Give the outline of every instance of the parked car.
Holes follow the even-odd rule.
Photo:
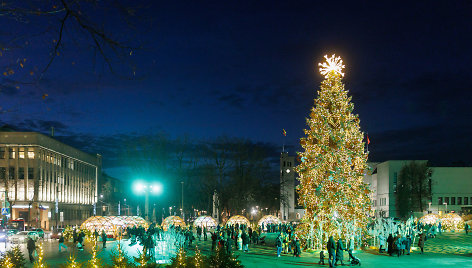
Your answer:
[[[37,241],[39,238],[39,236],[37,232],[33,231],[22,231],[12,235],[9,239],[10,242],[11,240],[11,243],[26,243],[28,237],[34,239],[32,240]]]
[[[30,231],[34,231],[38,233],[39,237],[40,238],[44,238],[44,231],[42,229],[38,228],[39,229],[33,229]]]
[[[53,230],[51,234],[51,239],[59,239],[63,234],[64,228],[59,228],[54,230]]]

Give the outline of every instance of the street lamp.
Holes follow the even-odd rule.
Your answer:
[[[162,193],[162,185],[159,183],[144,183],[139,181],[134,183],[134,189],[137,194],[141,194],[144,193],[145,197],[145,219],[149,221],[149,195],[150,193],[156,195],[158,195]]]

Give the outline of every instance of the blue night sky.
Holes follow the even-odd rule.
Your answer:
[[[323,55],[336,53],[342,57],[346,66],[345,82],[360,117],[362,130],[370,134],[370,161],[382,161],[392,159],[427,159],[437,164],[446,165],[459,161],[471,164],[472,72],[470,66],[472,59],[472,3],[468,1],[420,1],[408,2],[328,1],[223,1],[207,2],[191,1],[136,1],[137,10],[130,26],[111,13],[91,13],[114,38],[139,45],[124,61],[117,60],[113,62],[116,73],[111,73],[101,57],[88,44],[87,38],[71,21],[63,38],[63,46],[50,67],[34,85],[22,84],[17,89],[11,81],[24,79],[21,75],[3,76],[0,89],[1,123],[17,127],[45,132],[54,125],[56,134],[73,140],[85,136],[93,145],[81,149],[104,155],[104,169],[120,168],[125,164],[107,163],[113,152],[109,147],[120,148],[120,139],[164,131],[174,138],[188,133],[194,140],[209,139],[223,135],[246,138],[256,142],[265,142],[279,149],[283,144],[282,128],[287,130],[286,143],[295,151],[322,77],[318,72],[317,63],[323,60]],[[5,44],[18,34],[24,34],[27,45],[3,52],[3,66],[26,57],[25,69],[40,70],[46,65],[60,25],[59,18],[32,18],[29,23],[21,23],[15,19],[0,17],[2,27],[1,44]],[[47,34],[39,34],[45,28],[52,29]]]

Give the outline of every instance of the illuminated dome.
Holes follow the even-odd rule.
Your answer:
[[[421,217],[419,221],[424,224],[432,224],[430,225],[436,224],[439,219],[439,216],[436,214],[428,214]]]
[[[245,224],[243,225],[249,226],[250,224],[249,220],[243,216],[239,215],[234,215],[236,216],[232,216],[226,223],[226,225],[234,225],[238,224],[240,225]]]
[[[464,227],[464,222],[462,218],[458,215],[454,213],[450,213],[443,215],[441,218],[441,228],[445,230],[456,230],[454,231],[462,230]]]
[[[119,229],[123,230],[129,227],[141,227],[148,228],[149,224],[141,217],[137,216],[92,216],[83,222],[80,227],[82,229],[86,229],[92,232],[96,230],[100,233],[103,229],[108,236],[115,236],[115,234]]]
[[[264,225],[265,230],[267,226],[269,224],[277,224],[281,223],[280,219],[275,216],[271,215],[266,215],[261,218],[258,223],[258,226],[262,226],[263,222],[264,224]]]
[[[217,227],[217,223],[216,220],[209,216],[200,216],[195,220],[193,224],[195,227],[199,226],[203,228],[203,227],[210,228],[215,228]]]
[[[175,226],[186,227],[186,225],[183,219],[178,216],[170,216],[166,218],[165,218],[163,222],[162,221],[162,226],[165,232],[171,226]]]

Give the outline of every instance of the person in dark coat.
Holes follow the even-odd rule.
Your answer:
[[[228,236],[226,242],[226,251],[230,256],[232,253],[232,246],[233,240],[232,242],[231,236]]]
[[[328,260],[329,266],[329,267],[333,267],[337,264],[335,264],[336,256],[336,244],[334,240],[333,236],[330,236],[330,237],[327,244],[327,248],[329,256]]]
[[[407,254],[405,255],[410,255],[411,246],[412,242],[410,235],[407,235],[405,239],[405,246]]]
[[[29,256],[30,263],[33,263],[34,261],[33,253],[36,249],[36,246],[34,240],[30,237],[28,237],[27,244],[27,248]]]
[[[244,230],[242,234],[243,250],[244,252],[248,252],[249,250],[248,251],[248,246],[250,242],[250,238],[247,232],[245,231]]]
[[[298,236],[295,235],[294,240],[294,257],[300,257],[301,252],[301,248],[300,241],[298,237]]]
[[[106,248],[107,236],[104,230],[103,229],[101,234],[103,249],[104,249]]]
[[[418,246],[421,250],[421,254],[424,254],[424,247],[425,235],[422,233],[419,235]]]
[[[211,236],[212,242],[211,250],[214,251],[216,248],[217,237],[216,232],[213,232]]]
[[[276,239],[277,255],[277,257],[280,257],[282,250],[282,238],[280,232],[278,236]]]
[[[320,259],[318,263],[320,265],[325,265],[324,259],[325,257],[323,249],[321,252],[320,250]]]
[[[393,253],[393,245],[394,239],[392,235],[393,234],[389,234],[389,237],[387,238],[388,252],[388,253],[391,257]]]
[[[336,250],[336,257],[335,266],[336,266],[338,261],[342,262],[341,263],[341,265],[345,265],[343,263],[343,251],[346,250],[346,249],[343,244],[341,238],[340,238],[337,243]]]

